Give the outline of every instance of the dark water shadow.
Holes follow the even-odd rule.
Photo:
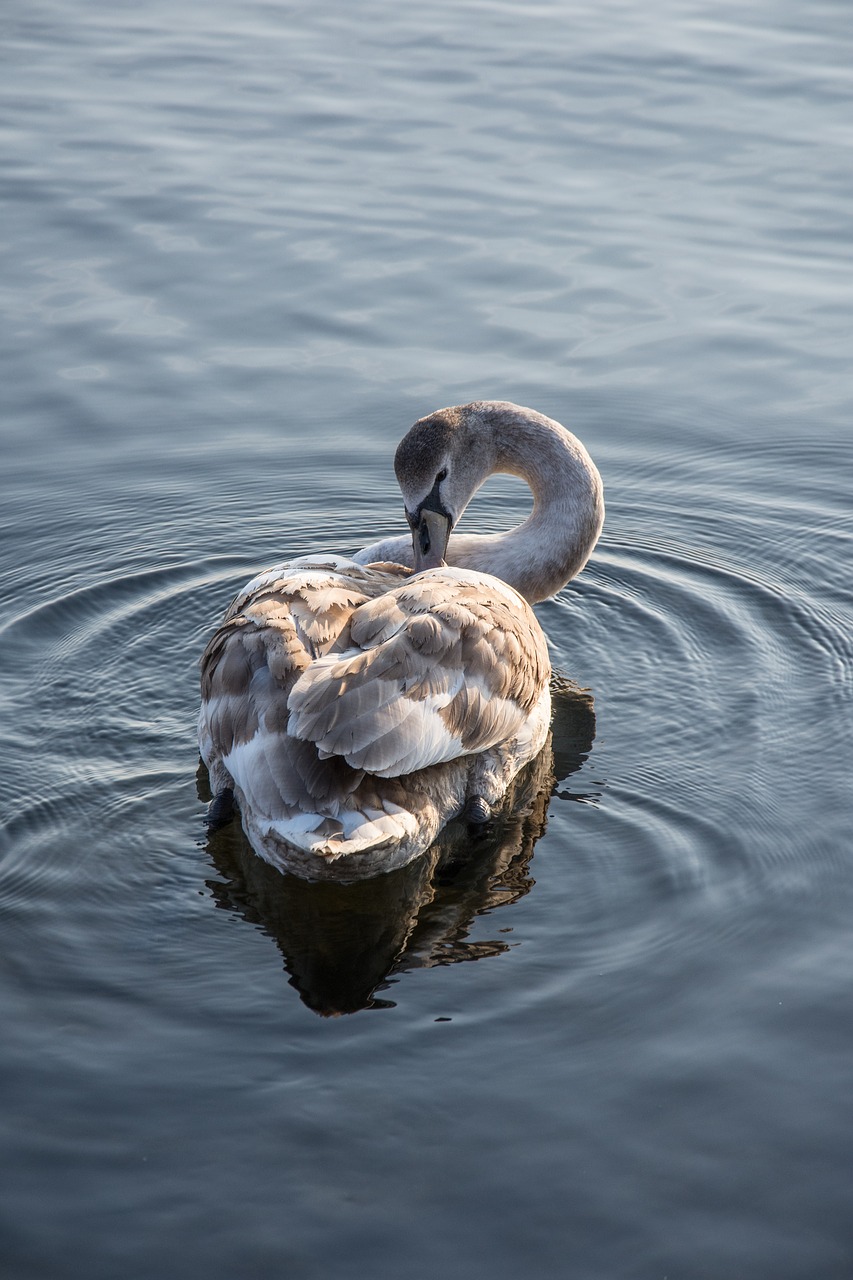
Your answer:
[[[470,940],[469,933],[477,917],[517,901],[535,886],[529,868],[536,843],[546,829],[548,803],[558,783],[580,768],[590,752],[596,731],[592,696],[556,676],[553,684],[554,712],[552,731],[541,753],[515,780],[501,814],[484,833],[473,834],[463,823],[452,822],[425,853],[397,871],[349,884],[308,881],[272,868],[254,852],[237,819],[208,835],[206,850],[221,879],[206,881],[217,905],[260,928],[278,944],[289,979],[305,1004],[323,1017],[394,1005],[380,995],[399,973],[501,954],[511,945],[505,940]],[[199,785],[202,798],[209,796],[202,766]]]

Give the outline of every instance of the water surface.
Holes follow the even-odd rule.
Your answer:
[[[3,649],[4,797],[0,857],[4,1264],[14,1280],[135,1277],[503,1276],[832,1278],[850,1275],[851,1059],[851,551],[853,43],[846,4],[611,3],[233,4],[125,6],[14,1],[7,8],[2,79]],[[403,522],[391,466],[394,444],[418,415],[475,398],[509,398],[558,417],[584,439],[604,476],[609,512],[601,545],[581,577],[539,610],[559,671],[588,694],[558,697],[551,751],[494,837],[348,890],[280,877],[248,854],[237,827],[207,838],[194,732],[198,654],[234,590],[263,564],[308,550],[352,550]],[[522,488],[501,479],[465,515],[470,529],[502,529],[527,509]]]

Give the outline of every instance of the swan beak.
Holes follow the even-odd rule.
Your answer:
[[[419,518],[412,531],[413,537],[414,569],[416,573],[428,569],[443,567],[445,563],[444,557],[451,529],[451,520],[447,514],[427,508],[422,508]]]

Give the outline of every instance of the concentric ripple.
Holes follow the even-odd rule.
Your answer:
[[[635,458],[621,458],[621,479],[611,480],[605,540],[582,578],[540,611],[560,666],[594,690],[598,741],[586,773],[601,785],[596,829],[554,799],[550,832],[564,844],[559,883],[575,930],[572,948],[580,970],[601,964],[630,964],[646,952],[678,943],[681,932],[725,929],[725,904],[745,895],[783,892],[828,873],[845,854],[845,785],[828,764],[827,732],[848,734],[837,753],[849,746],[853,697],[853,610],[840,582],[839,555],[853,563],[853,526],[829,468],[817,473],[791,450],[775,450],[772,485],[754,502],[755,460],[747,446],[698,465],[694,457],[668,455],[637,470]],[[700,917],[664,905],[685,894],[698,895],[708,908]],[[587,856],[578,851],[578,837],[592,840]],[[654,470],[658,480],[652,493],[644,470]]]
[[[555,902],[563,899],[577,966],[621,963],[676,942],[685,917],[663,905],[697,893],[724,902],[728,895],[772,891],[804,874],[815,875],[839,856],[838,780],[825,772],[825,725],[844,723],[853,692],[853,632],[841,563],[851,544],[850,521],[824,455],[811,471],[783,448],[773,457],[773,488],[754,495],[756,460],[747,446],[700,461],[690,454],[618,454],[604,462],[609,479],[606,536],[583,576],[539,610],[557,668],[593,693],[597,736],[577,757],[568,781],[551,781],[550,821],[537,827],[529,848],[551,881],[541,900],[541,928],[550,929]],[[183,841],[186,875],[198,856],[201,806],[194,787],[197,656],[235,588],[264,561],[226,552],[207,554],[190,509],[167,493],[165,512],[186,528],[186,552],[158,565],[145,549],[158,537],[150,515],[133,522],[106,499],[101,502],[100,563],[72,528],[65,564],[53,565],[47,586],[24,593],[24,605],[8,613],[0,635],[7,657],[3,697],[21,767],[8,778],[2,840],[3,910],[26,910],[83,890],[96,902],[120,887],[125,895],[151,855],[154,832],[165,849]],[[516,486],[499,483],[483,493],[479,515],[483,528],[498,528],[523,515],[526,499]],[[327,530],[296,530],[297,549],[342,539],[329,521]],[[560,757],[561,715],[558,701],[554,749]],[[491,910],[502,898],[485,893],[481,905]],[[81,521],[92,512],[89,500],[80,503]],[[821,820],[803,824],[804,807]],[[235,545],[249,538],[231,530]]]

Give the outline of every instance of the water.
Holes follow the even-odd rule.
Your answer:
[[[851,520],[853,40],[845,3],[484,4],[82,4],[11,0],[4,14],[2,193],[4,803],[0,863],[4,1273],[14,1280],[135,1277],[551,1276],[779,1280],[850,1275],[851,1054]],[[251,858],[234,830],[206,839],[194,736],[197,654],[233,591],[255,570],[290,553],[351,549],[402,524],[390,463],[397,438],[423,412],[479,397],[515,399],[564,420],[587,444],[606,481],[605,537],[584,575],[539,611],[561,672],[591,693],[559,699],[553,751],[517,813],[490,842],[348,891],[287,880]],[[501,480],[470,510],[470,528],[502,528],[526,509],[523,491]]]

